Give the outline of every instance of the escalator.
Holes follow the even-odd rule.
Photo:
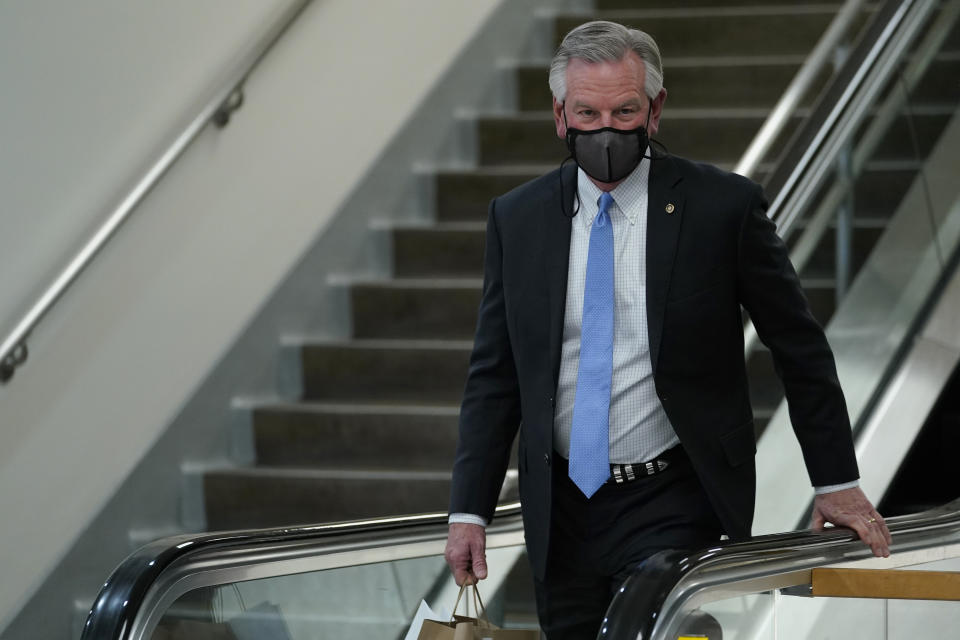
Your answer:
[[[957,63],[959,2],[887,2],[876,13],[882,17],[853,52],[767,180],[773,218],[787,240],[798,268],[816,274],[824,236],[834,244],[833,310],[826,327],[850,407],[865,491],[896,517],[889,520],[894,539],[891,559],[877,560],[847,531],[776,533],[804,527],[812,496],[784,406],[774,411],[759,441],[757,531],[767,534],[742,543],[723,543],[707,550],[663,552],[642,565],[613,600],[602,638],[677,638],[697,610],[718,621],[726,638],[809,637],[883,637],[893,628],[916,628],[918,605],[902,607],[885,598],[858,603],[815,597],[814,569],[826,567],[960,569],[960,502],[948,446],[957,442],[960,345],[960,182],[960,81],[944,88],[929,79],[930,71]],[[429,514],[295,528],[255,530],[168,538],[143,547],[118,567],[103,587],[84,628],[84,638],[403,638],[422,599],[434,606],[451,606],[455,591],[443,562],[446,514]],[[505,579],[525,564],[519,504],[502,505],[487,534],[491,579],[483,583],[492,622],[510,627],[534,623],[515,612],[515,602],[530,598],[522,582]],[[931,630],[942,630],[958,610],[945,606],[921,608]],[[889,204],[881,226],[872,210],[864,217],[862,203]],[[747,328],[747,354],[764,353]],[[915,102],[915,95],[938,96],[933,104]],[[878,192],[887,182],[896,182],[899,190]]]

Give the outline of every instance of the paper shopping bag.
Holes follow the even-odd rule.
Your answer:
[[[468,585],[464,584],[460,589],[454,609],[453,619],[447,622],[432,620],[424,620],[417,640],[540,640],[539,630],[533,629],[501,629],[490,623],[475,585],[473,587],[473,592],[477,617],[473,617],[456,614],[463,594]]]

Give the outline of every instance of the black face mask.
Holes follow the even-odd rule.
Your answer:
[[[625,130],[608,127],[588,131],[567,127],[566,143],[574,161],[590,177],[600,182],[609,183],[616,182],[626,177],[636,168],[646,151],[649,141],[645,125],[631,130]],[[647,123],[650,114],[648,110]]]

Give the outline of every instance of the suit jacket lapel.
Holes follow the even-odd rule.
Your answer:
[[[550,364],[553,377],[553,388],[556,388],[558,381],[566,299],[571,227],[571,221],[577,182],[577,166],[572,163],[560,169],[562,180],[558,180],[554,192],[541,213],[543,221],[544,255],[545,280],[548,291],[549,344]]]
[[[656,372],[662,335],[665,307],[683,215],[684,195],[677,186],[681,179],[671,157],[666,156],[651,162],[648,186],[647,233],[647,259],[646,270],[648,334],[653,371]]]

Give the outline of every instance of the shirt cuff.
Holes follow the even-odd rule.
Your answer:
[[[859,480],[855,480],[850,482],[831,485],[827,485],[818,487],[815,487],[815,495],[821,495],[847,489],[859,487]]]
[[[486,527],[488,523],[486,519],[478,515],[465,513],[450,513],[448,520],[448,524],[460,523],[473,524]]]

